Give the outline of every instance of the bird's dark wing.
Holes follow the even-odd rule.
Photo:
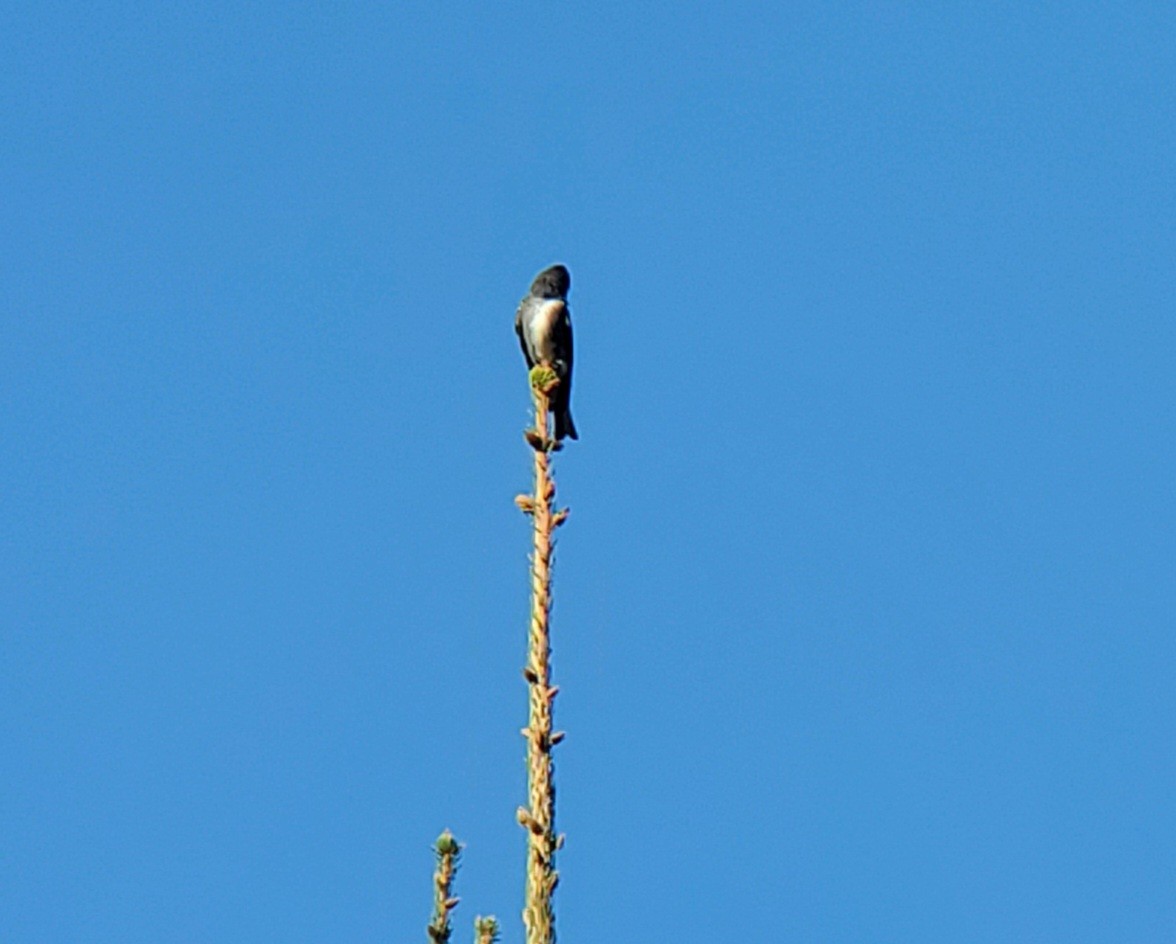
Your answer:
[[[515,330],[518,337],[523,354],[529,370],[535,366],[525,337],[523,321],[523,313],[526,306],[526,298],[517,308],[515,323]]]
[[[573,335],[571,321],[570,308],[564,303],[562,315],[553,327],[552,337],[557,363],[557,371],[561,377],[561,383],[566,392],[562,394],[566,403],[566,398],[570,393],[573,358]]]
[[[570,412],[570,400],[573,360],[573,334],[570,317],[570,309],[565,304],[560,318],[553,327],[553,345],[556,357],[556,369],[561,381],[554,395],[553,406],[555,414],[555,438],[561,441],[566,435],[573,439],[578,439],[578,434]]]

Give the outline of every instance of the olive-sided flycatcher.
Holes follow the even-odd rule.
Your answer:
[[[567,437],[579,439],[569,407],[573,361],[573,335],[567,297],[570,286],[570,274],[565,266],[556,264],[540,272],[535,278],[526,297],[522,299],[516,314],[515,326],[528,368],[541,364],[554,370],[560,382],[553,395],[554,434],[557,441]]]

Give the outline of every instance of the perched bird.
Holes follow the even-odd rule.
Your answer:
[[[554,418],[554,434],[557,441],[567,437],[579,439],[569,407],[573,361],[573,336],[567,297],[570,286],[570,274],[565,266],[557,264],[542,271],[535,277],[528,294],[521,301],[516,314],[515,327],[528,368],[543,365],[554,370],[560,382],[553,394],[551,405]]]

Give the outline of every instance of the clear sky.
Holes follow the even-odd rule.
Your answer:
[[[558,547],[554,624],[560,829],[568,835],[556,905],[562,942],[1157,942],[1176,935],[1174,468],[1176,233],[1176,13],[1170,4],[648,3],[16,3],[0,10],[0,938],[9,943],[425,941],[432,839],[447,825],[467,844],[456,940],[467,940],[475,913],[498,913],[509,944],[520,941],[523,773],[528,526],[511,501],[529,482],[526,378],[511,319],[534,273],[556,260],[570,266],[577,355],[573,409],[582,436],[557,458],[559,495],[573,510]]]

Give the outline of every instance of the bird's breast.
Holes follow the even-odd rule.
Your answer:
[[[551,299],[534,306],[531,312],[528,328],[531,341],[541,359],[550,360],[554,355],[552,339],[555,327],[564,316],[565,303],[558,299]]]

